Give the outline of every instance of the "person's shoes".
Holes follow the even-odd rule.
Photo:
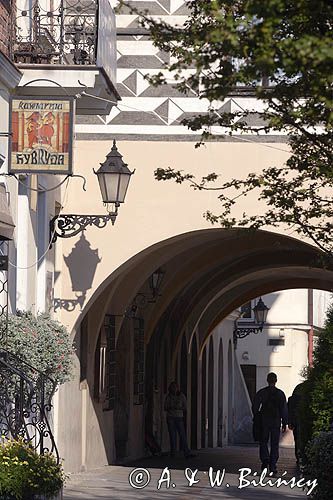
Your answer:
[[[277,467],[273,467],[271,468],[270,466],[270,476],[272,477],[276,477],[278,472],[276,468]]]

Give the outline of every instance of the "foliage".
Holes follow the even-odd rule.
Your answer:
[[[333,307],[331,307],[328,312],[325,328],[320,332],[317,345],[314,352],[314,360],[313,367],[307,370],[307,378],[302,387],[302,393],[299,416],[301,424],[300,431],[301,437],[303,461],[308,461],[305,449],[312,438],[317,436],[321,433],[330,431],[333,421]]]
[[[10,440],[0,444],[0,498],[7,497],[19,500],[31,499],[35,495],[54,496],[62,487],[65,480],[65,476],[62,466],[57,464],[55,458],[50,454],[40,455],[22,440]]]
[[[70,379],[72,374],[72,361],[74,350],[70,336],[65,327],[58,322],[54,320],[47,313],[40,314],[36,317],[30,312],[18,312],[17,315],[10,315],[8,318],[7,350],[39,370],[41,372],[52,378],[57,385],[62,384]]]
[[[332,490],[333,464],[333,431],[329,432],[322,432],[313,439],[307,449],[308,461],[304,472],[306,477],[310,479],[317,479],[318,484],[311,494],[312,498],[319,500],[331,498]]]
[[[331,44],[333,4],[327,0],[202,0],[188,0],[189,16],[183,26],[174,26],[133,9],[141,15],[142,25],[150,31],[154,44],[161,50],[171,55],[171,62],[159,73],[148,78],[153,85],[170,84],[170,71],[176,88],[185,95],[191,92],[207,102],[207,113],[183,120],[184,125],[195,131],[203,131],[202,142],[210,137],[211,126],[220,126],[230,134],[280,132],[287,133],[291,155],[283,167],[269,166],[259,173],[250,172],[244,179],[231,179],[217,187],[213,184],[219,176],[216,172],[197,180],[191,173],[170,169],[156,169],[155,175],[158,180],[174,179],[178,183],[188,181],[196,189],[218,189],[221,206],[221,214],[206,213],[206,218],[214,224],[218,223],[225,227],[242,226],[257,229],[266,225],[273,226],[286,225],[313,240],[316,245],[331,256],[332,252],[333,207],[332,203],[333,179],[331,144],[333,115],[332,109],[333,48]],[[230,95],[241,95],[244,89],[260,102],[260,110],[254,110],[260,116],[260,125],[251,125],[254,109],[244,109],[233,105],[234,110],[221,110],[222,102]],[[265,214],[246,213],[240,218],[235,216],[234,209],[248,192],[253,192],[267,204]]]

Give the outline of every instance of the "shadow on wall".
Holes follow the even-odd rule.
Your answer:
[[[79,304],[81,311],[85,300],[87,290],[91,289],[95,273],[98,265],[102,260],[98,254],[98,249],[92,249],[90,243],[86,238],[84,232],[82,232],[80,238],[76,243],[68,256],[64,256],[64,260],[68,268],[72,285],[72,291],[75,292],[76,298],[74,299],[54,298],[54,310],[63,309],[69,311],[73,311]]]

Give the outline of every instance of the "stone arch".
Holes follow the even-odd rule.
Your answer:
[[[169,366],[168,375],[174,375],[175,357],[182,351],[185,357],[185,348],[181,348],[185,331],[188,335],[188,345],[193,345],[193,332],[197,332],[197,344],[199,364],[202,368],[200,376],[202,401],[201,408],[201,446],[206,446],[208,442],[206,433],[207,403],[207,378],[209,338],[215,326],[230,313],[243,303],[263,293],[290,288],[318,288],[326,290],[333,290],[333,268],[329,263],[323,268],[320,251],[301,241],[275,233],[260,230],[255,235],[245,230],[210,229],[185,233],[153,245],[123,263],[116,270],[110,270],[110,275],[95,291],[73,328],[75,334],[83,318],[87,318],[87,333],[89,348],[87,352],[88,365],[91,358],[105,314],[115,315],[118,348],[123,348],[127,360],[118,367],[118,378],[120,385],[125,383],[121,378],[124,369],[129,372],[126,391],[121,393],[126,395],[126,405],[132,407],[132,380],[133,346],[131,341],[133,330],[130,314],[134,297],[138,294],[149,297],[148,280],[154,270],[161,266],[165,272],[160,295],[139,310],[139,314],[144,318],[144,342],[147,353],[151,342],[155,337],[156,347],[152,351],[151,391],[159,391],[161,360],[161,351],[159,347],[167,336],[170,355],[174,360]],[[111,457],[115,446],[113,439],[120,435],[115,427],[116,437],[104,429],[116,418],[114,414],[105,414],[89,399],[83,404],[74,383],[63,388],[63,401],[72,400],[78,414],[89,415],[91,425],[99,436],[99,453],[95,463],[101,463],[103,457]],[[144,421],[144,407],[128,408],[139,422]],[[86,384],[90,395],[92,391],[91,370],[88,366]],[[87,457],[93,440],[87,430],[85,447]],[[59,415],[59,426],[66,426],[66,410]],[[229,344],[228,360],[229,372],[233,363]],[[186,343],[186,362],[191,349]],[[163,414],[162,404],[159,400],[159,412]],[[230,427],[233,415],[229,415],[228,421]],[[137,439],[133,430],[131,440]]]

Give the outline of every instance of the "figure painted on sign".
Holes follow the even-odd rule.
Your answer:
[[[39,131],[42,125],[41,117],[39,112],[33,112],[27,119],[27,124],[26,128],[28,136],[28,146],[31,150],[32,149],[34,145],[39,143]]]
[[[37,146],[45,146],[52,147],[52,138],[55,132],[54,127],[55,117],[53,113],[49,112],[43,115],[39,112],[35,111],[27,119],[27,126],[26,128],[28,136],[28,146],[30,150]]]
[[[54,134],[54,127],[55,117],[53,113],[52,112],[48,112],[47,114],[43,116],[41,129],[39,134],[41,139],[41,142],[43,145],[52,146],[51,140]]]

